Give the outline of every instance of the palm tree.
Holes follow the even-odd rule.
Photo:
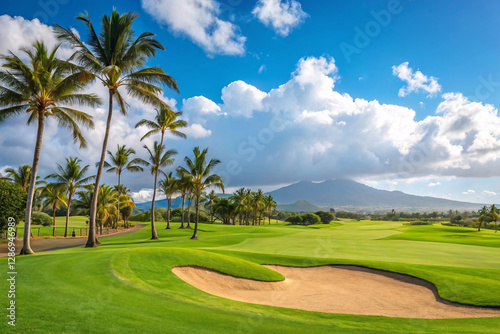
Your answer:
[[[246,192],[245,188],[241,188],[236,191],[233,194],[230,198],[234,203],[235,205],[235,210],[239,213],[239,217],[240,225],[241,225],[244,219],[243,217],[246,216],[247,209],[248,195],[247,190]]]
[[[229,199],[225,198],[221,198],[214,206],[214,208],[215,212],[219,214],[222,222],[224,224],[230,224],[230,213],[234,208],[234,206]]]
[[[224,183],[220,176],[216,174],[213,174],[213,169],[221,162],[216,159],[211,159],[207,164],[206,155],[208,151],[208,147],[201,151],[200,151],[199,147],[195,147],[193,151],[194,155],[194,161],[187,157],[184,160],[188,168],[180,167],[178,169],[180,173],[188,177],[192,180],[192,192],[196,201],[195,203],[196,207],[196,217],[194,233],[191,239],[197,239],[197,230],[199,219],[199,210],[200,198],[204,190],[209,187],[219,187],[224,193]]]
[[[178,191],[177,184],[178,186],[178,180],[175,176],[174,177],[172,172],[166,174],[164,179],[160,180],[159,183],[159,191],[166,195],[168,204],[167,211],[167,225],[166,229],[171,229],[170,225],[170,221],[171,205],[172,198]]]
[[[90,214],[90,209],[92,198],[93,189],[93,185],[85,185],[81,188],[86,189],[80,191],[76,193],[76,196],[78,196],[74,202],[74,208],[76,209],[78,214],[80,214],[89,216]]]
[[[72,198],[78,189],[84,185],[90,182],[94,179],[94,176],[86,176],[89,166],[88,164],[82,168],[80,165],[81,160],[78,158],[74,158],[70,157],[66,159],[66,163],[65,167],[64,167],[57,163],[58,169],[58,173],[53,173],[47,176],[46,179],[53,179],[63,186],[63,187],[67,193],[67,210],[66,217],[65,232],[64,237],[68,237],[69,217]]]
[[[65,192],[65,185],[58,183],[48,183],[42,190],[42,194],[45,199],[44,203],[44,207],[48,209],[53,209],[53,235],[55,238],[56,222],[56,210],[62,206],[67,206],[67,199],[64,194]]]
[[[497,220],[500,219],[500,217],[498,213],[499,212],[499,208],[498,210],[495,205],[491,205],[489,213],[490,217],[494,222],[495,226],[495,233],[497,233]]]
[[[102,19],[101,33],[97,33],[92,24],[88,13],[79,15],[76,19],[80,20],[88,27],[89,39],[87,43],[82,42],[79,36],[71,29],[56,25],[54,28],[59,39],[70,43],[75,51],[71,59],[83,66],[96,76],[109,91],[109,103],[106,127],[100,159],[97,172],[91,209],[89,229],[89,235],[86,247],[97,247],[95,227],[97,204],[97,190],[100,184],[112,118],[113,100],[117,102],[123,115],[127,114],[127,105],[120,91],[121,86],[125,88],[129,95],[140,100],[145,103],[155,105],[166,105],[158,96],[164,91],[157,85],[165,85],[178,92],[176,81],[158,67],[143,68],[148,59],[155,56],[158,49],[164,50],[163,46],[154,38],[154,34],[147,32],[142,33],[136,39],[132,24],[138,15],[130,12],[120,15],[115,8],[110,16],[104,15]]]
[[[114,218],[117,214],[117,209],[116,205],[118,196],[118,193],[111,186],[103,185],[99,186],[97,207],[96,216],[98,221],[100,225],[100,236],[102,233],[103,225]]]
[[[177,150],[171,150],[165,151],[165,145],[160,145],[155,140],[153,150],[150,150],[145,144],[144,147],[149,153],[149,162],[145,162],[150,167],[151,175],[155,175],[154,187],[151,210],[151,220],[152,236],[151,240],[159,239],[155,227],[155,215],[154,211],[158,176],[160,171],[166,177],[166,173],[161,169],[173,164],[174,160],[173,156],[177,154]]]
[[[192,188],[192,179],[188,176],[184,174],[183,170],[181,170],[179,166],[176,170],[177,178],[178,176],[176,187],[178,190],[180,194],[182,199],[181,212],[181,224],[180,229],[185,229],[184,225],[185,217],[184,213],[185,211],[185,202],[186,198],[188,198]],[[190,227],[189,222],[188,223],[188,227]]]
[[[144,125],[150,129],[141,139],[142,140],[151,136],[155,134],[161,133],[160,145],[163,145],[164,137],[165,133],[168,132],[178,137],[183,138],[187,138],[185,134],[176,129],[182,128],[187,126],[187,121],[176,119],[182,115],[182,112],[175,112],[171,110],[169,106],[165,105],[161,105],[159,109],[157,109],[157,113],[154,121],[143,119],[134,126],[137,128]]]
[[[7,174],[7,178],[6,179],[22,188],[26,192],[29,186],[31,173],[31,166],[27,165],[23,165],[23,166],[18,167],[18,169],[16,170],[12,168],[9,168],[5,170]]]
[[[207,194],[204,195],[202,199],[202,202],[205,203],[205,206],[208,206],[210,211],[211,221],[212,225],[214,222],[213,216],[214,214],[214,207],[215,203],[219,200],[219,198],[213,189],[211,192]]]
[[[146,162],[142,159],[138,158],[130,159],[130,155],[136,154],[135,150],[131,148],[126,148],[125,144],[123,146],[117,145],[117,150],[114,154],[108,150],[107,152],[110,158],[110,163],[104,160],[104,167],[107,168],[106,172],[113,172],[118,175],[118,179],[117,190],[121,190],[121,175],[123,171],[138,172],[144,171],[141,165],[146,165]],[[120,203],[120,199],[118,196],[117,205],[117,212],[119,213]],[[116,227],[118,227],[119,215],[117,213]]]
[[[489,218],[490,218],[490,213],[487,207],[486,206],[482,206],[484,207],[478,212],[478,232],[479,230],[480,232],[482,223]]]
[[[31,228],[31,214],[41,148],[46,117],[54,117],[61,126],[69,128],[75,142],[79,142],[81,147],[86,147],[86,142],[77,123],[89,127],[93,127],[91,116],[81,111],[71,108],[72,105],[85,105],[94,107],[100,104],[100,100],[95,94],[80,94],[87,84],[95,78],[92,74],[69,62],[58,59],[56,55],[59,45],[49,52],[43,43],[36,41],[32,47],[22,49],[30,61],[25,63],[17,56],[11,52],[7,55],[0,56],[4,63],[2,67],[7,70],[0,71],[0,108],[0,121],[23,112],[29,113],[27,125],[37,122],[38,126],[26,206],[25,223],[23,246],[20,254],[34,254],[30,246],[29,232]]]
[[[253,210],[254,218],[253,225],[257,225],[257,217],[258,213],[261,209],[263,206],[264,195],[262,190],[260,189],[256,192],[252,193],[251,197],[251,201]],[[260,223],[260,217],[259,219],[259,225]]]
[[[273,195],[269,195],[264,197],[264,209],[268,211],[269,219],[269,226],[271,223],[271,215],[272,209],[277,207],[277,203],[274,200],[272,196]]]

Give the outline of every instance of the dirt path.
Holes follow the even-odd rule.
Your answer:
[[[177,267],[172,269],[175,274],[188,283],[199,289],[211,294],[225,298],[251,303],[323,312],[363,315],[374,315],[394,317],[432,319],[453,318],[500,317],[500,309],[494,309],[464,306],[442,300],[432,284],[426,281],[408,276],[352,266],[330,266],[307,268],[268,266],[270,268],[283,274],[287,278],[282,282],[262,282],[238,278],[202,268],[192,267]]]
[[[46,251],[77,247],[83,247],[87,241],[87,237],[70,237],[66,238],[62,237],[58,237],[54,238],[31,238],[31,247],[35,253]],[[104,238],[111,236],[122,235],[133,233],[139,230],[148,224],[136,224],[131,228],[108,234],[98,237],[99,239]],[[0,244],[0,257],[6,257],[8,252],[7,247],[7,243],[2,243],[4,244]],[[16,241],[16,253],[19,253],[22,247],[22,238],[18,238]]]

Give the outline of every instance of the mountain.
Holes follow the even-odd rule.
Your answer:
[[[152,202],[148,201],[149,202],[140,203],[136,203],[136,208],[142,212],[148,210],[150,210]],[[167,208],[168,206],[168,201],[167,199],[164,199],[160,200],[156,200],[155,203],[155,207],[156,209],[161,208]],[[182,203],[182,198],[178,197],[179,198],[172,199],[171,206],[172,209],[179,207],[181,207]],[[187,208],[187,206],[189,202],[186,200],[185,205]]]
[[[278,204],[284,204],[295,203],[300,200],[306,201],[316,206],[339,209],[364,209],[385,211],[393,209],[410,211],[443,210],[455,209],[458,210],[478,210],[483,204],[462,202],[432,197],[411,195],[398,191],[389,191],[376,189],[351,180],[341,179],[337,179],[316,183],[303,181],[269,192]]]
[[[299,200],[292,204],[279,204],[277,205],[277,209],[278,211],[299,212],[315,212],[320,211],[324,209],[309,202],[304,200]]]

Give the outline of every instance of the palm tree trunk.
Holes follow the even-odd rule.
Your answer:
[[[44,111],[38,111],[38,123],[37,136],[31,172],[30,182],[28,191],[26,208],[25,217],[25,222],[23,240],[23,247],[20,252],[20,255],[35,254],[30,245],[31,223],[31,217],[33,201],[36,184],[36,177],[37,173],[40,154],[41,150],[44,127]]]
[[[171,197],[168,197],[168,201],[167,214],[167,225],[166,229],[171,229],[170,224],[170,219],[171,203]]]
[[[108,115],[105,134],[102,149],[101,156],[96,176],[96,180],[93,194],[92,198],[90,211],[89,232],[88,239],[85,247],[97,247],[98,242],[96,232],[96,220],[97,202],[100,182],[102,174],[106,153],[107,144],[111,125],[114,92],[111,88],[109,91],[109,102]],[[102,232],[102,226],[101,229]]]
[[[213,214],[213,202],[210,207],[211,221],[212,225],[214,223]]]
[[[121,175],[121,171],[119,171],[118,174],[118,190],[117,207],[117,212],[116,227],[118,230],[118,226],[120,215],[120,193]]]
[[[155,178],[154,191],[153,195],[151,211],[151,228],[152,236],[151,240],[155,240],[159,238],[158,237],[157,232],[155,226],[155,205],[156,189],[158,172],[158,168],[156,169]]]
[[[53,237],[55,237],[56,223],[56,209],[54,205],[53,210]]]
[[[187,228],[191,228],[190,223],[190,212],[191,208],[192,200],[189,200],[187,214]]]
[[[72,195],[73,194],[69,193],[67,206],[66,221],[65,228],[65,232],[64,237],[68,237],[69,220],[70,208],[71,201]]]
[[[181,217],[181,224],[180,229],[184,229],[184,216],[185,200],[185,194],[182,198],[182,202]]]
[[[194,240],[198,239],[197,236],[197,231],[199,219],[199,196],[196,196],[196,216],[194,232],[192,237],[190,238]]]
[[[269,209],[269,225],[271,225],[271,211],[273,210]]]

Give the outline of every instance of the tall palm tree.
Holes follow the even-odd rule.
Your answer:
[[[172,198],[177,192],[178,194],[178,180],[175,176],[174,177],[172,172],[169,172],[169,173],[165,175],[165,178],[159,181],[159,191],[166,195],[167,199],[168,206],[167,209],[167,225],[166,229],[171,229],[170,225],[170,221],[171,205]]]
[[[483,206],[483,208],[479,210],[478,215],[478,231],[482,230],[481,229],[481,226],[484,221],[489,219],[490,217],[490,213],[487,207],[485,206]]]
[[[142,159],[138,158],[130,159],[130,155],[136,154],[135,150],[131,148],[126,148],[125,144],[123,146],[117,145],[117,150],[114,154],[108,150],[107,152],[110,158],[110,162],[104,161],[104,167],[107,168],[106,172],[112,172],[118,174],[118,180],[117,189],[119,190],[121,187],[121,175],[123,171],[138,172],[142,172],[143,168],[140,166],[148,164]],[[116,227],[118,226],[119,218],[120,199],[118,196],[117,203],[117,213]]]
[[[161,105],[159,109],[157,109],[157,113],[154,121],[143,119],[136,124],[135,127],[145,126],[150,129],[141,139],[142,140],[160,132],[161,136],[160,145],[163,145],[164,137],[166,132],[173,134],[175,136],[186,139],[186,135],[178,130],[187,126],[187,122],[183,120],[178,119],[182,114],[182,112],[175,112],[171,110],[169,106],[165,105]]]
[[[181,224],[180,229],[185,229],[184,225],[185,217],[184,213],[185,211],[185,202],[186,198],[188,198],[190,193],[192,189],[192,180],[189,176],[184,174],[183,170],[178,167],[176,170],[176,172],[178,179],[176,183],[176,187],[178,190],[180,194],[182,199],[181,212]],[[189,223],[188,221],[188,225],[189,227]]]
[[[58,183],[50,183],[42,188],[42,196],[45,198],[44,205],[45,208],[49,209],[49,208],[53,210],[53,235],[55,238],[56,222],[56,210],[62,206],[67,206],[67,199],[65,196],[65,185]]]
[[[157,187],[158,175],[160,172],[166,177],[166,173],[161,169],[173,164],[174,160],[173,156],[177,154],[177,150],[171,150],[165,151],[165,145],[160,145],[155,140],[152,150],[147,147],[147,145],[144,145],[144,148],[148,151],[149,155],[149,162],[145,162],[150,168],[151,174],[155,176],[154,187],[151,210],[151,220],[152,236],[151,240],[159,239],[157,233],[155,226],[155,211],[154,213],[155,205],[156,191]]]
[[[241,188],[237,190],[236,190],[230,198],[234,203],[236,212],[238,212],[239,216],[240,226],[242,223],[247,210],[248,194],[245,189],[246,188]]]
[[[0,56],[5,70],[0,71],[0,109],[0,121],[25,112],[29,114],[27,124],[37,123],[38,125],[26,207],[23,247],[20,254],[34,254],[30,246],[29,232],[31,228],[31,214],[41,148],[46,117],[54,117],[60,125],[69,129],[75,142],[79,142],[81,147],[86,147],[86,142],[83,137],[78,123],[82,124],[87,127],[93,127],[91,116],[81,111],[72,108],[73,105],[85,105],[94,107],[100,104],[100,100],[95,94],[82,94],[81,92],[89,82],[93,80],[94,76],[77,65],[58,59],[56,55],[59,45],[49,52],[42,42],[37,41],[29,48],[22,49],[29,60],[26,64],[17,56],[11,52],[7,55]]]
[[[500,219],[500,217],[498,213],[499,212],[499,208],[498,210],[495,205],[491,205],[489,213],[490,217],[494,222],[495,226],[495,233],[497,233],[497,220]]]
[[[218,213],[223,224],[230,224],[230,213],[234,208],[235,205],[227,198],[222,198],[214,205],[214,209],[216,213]]]
[[[74,202],[74,207],[77,211],[78,214],[89,216],[90,214],[90,209],[92,198],[93,189],[93,185],[89,184],[91,185],[84,185],[82,188],[85,190],[78,191],[76,194],[77,197]]]
[[[211,192],[203,196],[202,200],[205,204],[206,207],[207,205],[210,211],[211,223],[214,223],[213,214],[214,216],[214,207],[215,203],[219,200],[219,198],[213,189]]]
[[[23,166],[19,166],[17,170],[12,168],[8,168],[5,170],[7,174],[7,180],[8,180],[15,184],[19,186],[26,192],[29,186],[31,173],[31,166],[27,165],[21,165]]]
[[[68,237],[69,219],[71,203],[73,196],[79,188],[93,180],[95,176],[86,176],[89,166],[88,164],[82,168],[80,165],[81,160],[77,158],[68,157],[70,158],[66,158],[66,164],[64,167],[57,163],[58,172],[48,175],[45,179],[53,179],[63,186],[63,187],[67,193],[67,206],[65,230],[64,237]]]
[[[253,219],[254,217],[253,225],[257,225],[257,219],[259,211],[262,209],[263,205],[264,196],[263,192],[260,188],[257,192],[252,193],[251,200],[253,211]],[[260,223],[260,217],[259,219],[259,225]]]
[[[180,173],[192,179],[192,192],[195,198],[196,212],[196,217],[194,233],[191,239],[197,239],[197,230],[199,219],[199,210],[200,198],[205,188],[214,187],[220,188],[224,193],[224,183],[220,176],[216,174],[213,174],[213,169],[221,162],[216,159],[211,159],[208,163],[206,160],[206,155],[208,152],[208,147],[201,151],[198,146],[193,149],[194,156],[193,160],[186,156],[184,160],[188,168],[180,167],[178,169]]]
[[[123,115],[127,114],[127,105],[120,90],[123,86],[129,95],[140,100],[145,103],[155,105],[166,105],[158,96],[163,91],[158,85],[165,85],[178,92],[176,81],[168,75],[159,67],[144,67],[148,59],[155,56],[158,49],[164,50],[163,46],[154,38],[154,34],[150,32],[144,32],[136,38],[132,25],[138,15],[131,12],[121,15],[114,9],[110,16],[104,15],[102,19],[101,32],[97,33],[92,24],[88,13],[75,17],[87,26],[90,38],[87,43],[82,42],[79,36],[71,29],[56,25],[54,28],[59,39],[70,43],[75,51],[71,59],[83,66],[96,76],[108,89],[109,97],[109,103],[106,127],[100,159],[97,172],[91,209],[89,229],[89,235],[86,247],[97,247],[95,228],[97,201],[97,190],[100,184],[112,118],[113,100],[117,102]]]
[[[273,195],[269,195],[264,197],[264,207],[266,211],[267,209],[269,220],[269,226],[271,223],[271,215],[272,209],[277,207],[277,203],[274,200],[272,196]]]

